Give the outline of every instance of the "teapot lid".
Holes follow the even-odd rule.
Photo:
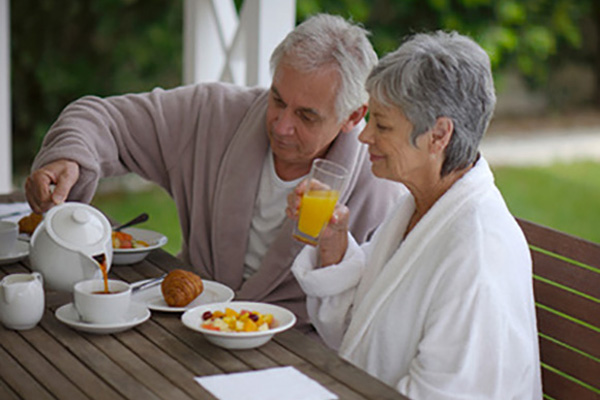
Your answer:
[[[87,204],[74,202],[68,202],[54,207],[47,212],[45,219],[47,222],[47,230],[49,235],[56,241],[69,248],[92,248],[98,246],[102,246],[111,235],[111,225],[107,218],[97,209]]]

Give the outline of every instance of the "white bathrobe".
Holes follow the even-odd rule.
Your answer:
[[[339,351],[344,358],[394,387],[412,399],[541,399],[541,385],[537,333],[532,284],[531,260],[525,238],[494,184],[492,174],[486,161],[481,158],[474,168],[453,185],[434,205],[404,240],[402,239],[414,210],[414,199],[409,196],[400,203],[371,241],[360,247],[352,240],[343,260],[337,265],[316,269],[317,252],[314,248],[306,247],[299,255],[291,269],[308,297],[307,304],[309,317],[326,343]]]

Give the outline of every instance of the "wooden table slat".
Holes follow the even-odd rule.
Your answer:
[[[7,386],[9,386],[19,398],[28,399],[38,399],[42,400],[55,398],[25,369],[25,368],[6,352],[4,348],[0,346],[0,375]]]
[[[277,335],[274,340],[283,346],[298,354],[303,354],[303,358],[309,360],[321,370],[334,377],[348,386],[370,399],[407,399],[391,387],[386,385],[339,357],[332,357],[333,351],[325,347],[321,344],[315,341],[309,342],[302,340],[303,334],[295,330],[291,330]],[[373,381],[371,385],[363,385],[369,380]]]
[[[94,371],[105,383],[109,385],[124,397],[134,400],[142,398],[147,399],[158,399],[157,396],[144,386],[140,385],[138,381],[131,374],[131,372],[124,369],[114,362],[105,354],[96,347],[92,342],[101,336],[78,332],[64,325],[56,319],[49,319],[44,321],[43,327],[54,336],[65,348],[69,349],[80,362],[86,367]],[[113,339],[112,336],[106,336]],[[72,379],[79,379],[75,377]]]
[[[19,334],[17,332],[4,329],[0,331],[0,340],[4,348],[28,370],[46,389],[54,395],[62,398],[77,399],[85,398],[85,396],[79,388],[58,370]]]
[[[76,385],[85,394],[87,398],[99,399],[110,398],[123,398],[119,394],[96,375],[85,367],[70,351],[66,351],[62,344],[57,341],[56,338],[43,329],[34,329],[21,332],[21,335],[43,355],[54,367],[58,369]],[[47,320],[55,318],[53,314],[47,310],[39,327],[45,326]]]

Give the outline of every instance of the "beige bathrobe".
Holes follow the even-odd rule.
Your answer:
[[[250,224],[262,166],[269,147],[265,119],[268,91],[263,88],[243,88],[218,82],[180,87],[170,90],[156,89],[149,93],[118,96],[107,98],[85,97],[69,105],[51,128],[33,165],[34,169],[61,158],[73,159],[81,166],[81,175],[68,200],[90,201],[100,178],[133,172],[162,186],[176,201],[183,237],[182,257],[204,278],[221,282],[236,290],[236,298],[280,304],[296,312],[301,326],[307,321],[304,295],[290,271],[291,264],[302,246],[291,238],[292,222],[287,220],[263,260],[258,272],[245,282],[242,277]],[[342,133],[333,143],[326,157],[345,165],[351,172],[350,184],[341,198],[354,211],[350,226],[353,234],[361,243],[370,235],[405,189],[400,185],[372,177],[366,146],[357,142],[363,123],[350,133]]]

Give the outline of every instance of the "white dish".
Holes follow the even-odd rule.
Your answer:
[[[266,343],[277,333],[290,329],[296,323],[296,318],[294,314],[285,308],[271,304],[254,302],[249,302],[233,301],[235,302],[222,303],[200,306],[187,311],[182,315],[181,319],[184,325],[190,329],[202,333],[208,341],[218,346],[229,349],[249,349],[258,347]],[[226,307],[228,307],[238,312],[242,310],[256,311],[262,314],[272,314],[275,320],[276,326],[266,331],[258,332],[223,332],[206,329],[201,327],[203,320],[202,316],[207,311],[213,312],[218,310],[224,312]]]
[[[13,263],[19,261],[29,255],[29,243],[21,240],[17,240],[16,244],[12,251],[8,254],[0,255],[0,265],[8,264]]]
[[[132,227],[124,229],[121,231],[132,235],[135,240],[142,240],[150,245],[147,247],[124,249],[113,249],[113,257],[112,264],[116,265],[133,264],[141,261],[153,250],[164,246],[168,240],[166,236],[154,231]]]
[[[79,315],[76,310],[73,303],[69,303],[62,306],[56,310],[55,315],[58,320],[75,329],[85,332],[99,334],[109,334],[124,331],[140,324],[149,319],[151,315],[150,311],[142,304],[132,302],[123,322],[106,324],[96,324],[84,322],[80,319]]]
[[[171,312],[184,312],[195,307],[215,303],[223,303],[228,302],[233,299],[234,293],[232,289],[220,283],[207,280],[203,280],[204,291],[188,305],[184,307],[171,307],[166,303],[162,294],[160,284],[147,289],[141,290],[133,295],[132,300],[143,303],[150,309],[154,311]]]

